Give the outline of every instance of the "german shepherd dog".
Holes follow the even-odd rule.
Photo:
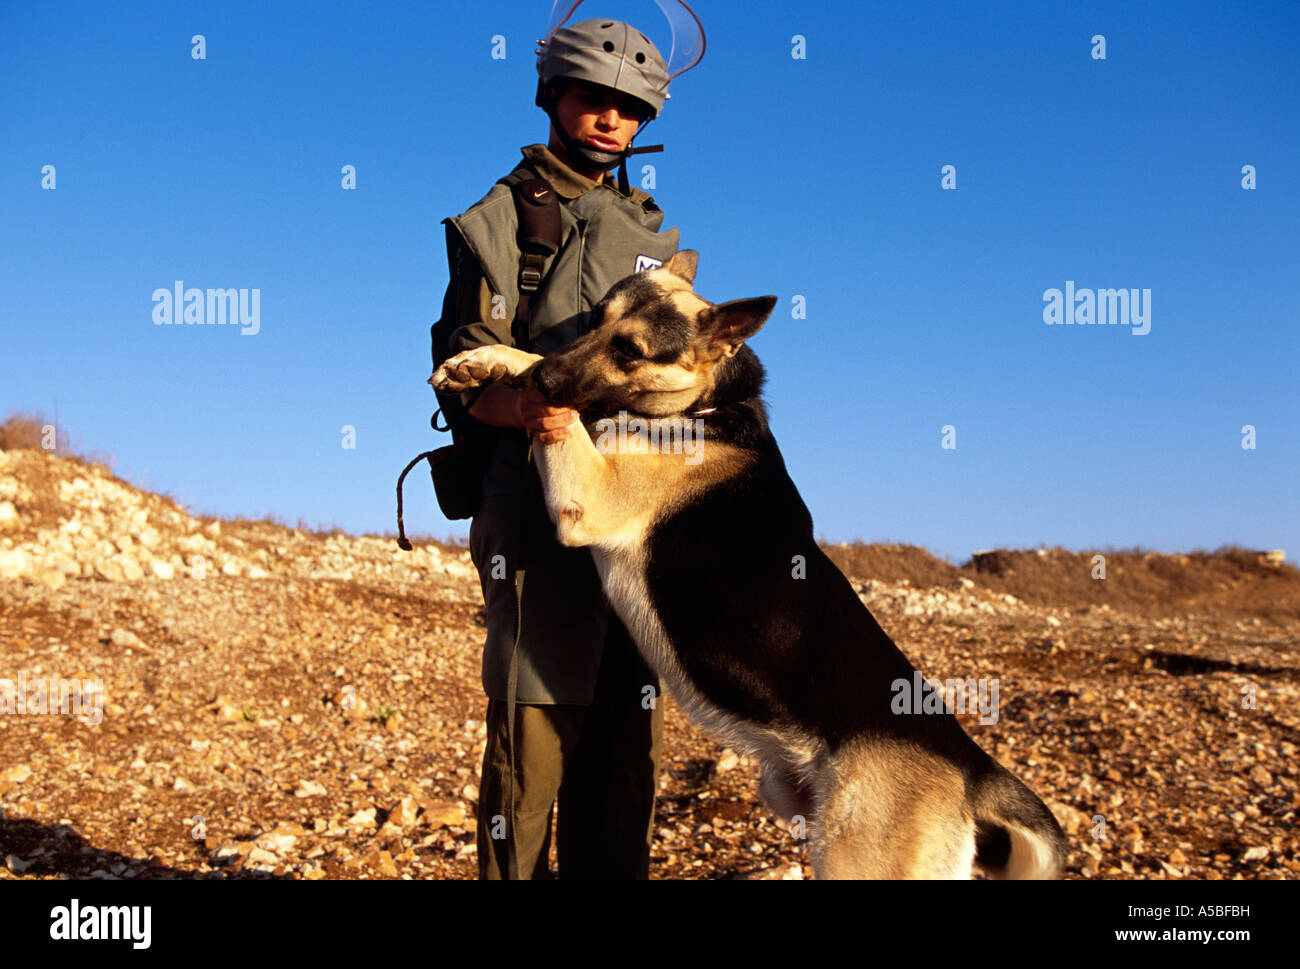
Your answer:
[[[590,547],[607,595],[647,661],[698,725],[762,765],[759,796],[780,817],[806,821],[815,878],[971,878],[973,865],[990,878],[1042,878],[1059,876],[1067,850],[1062,830],[1041,800],[972,741],[942,704],[926,716],[893,713],[896,681],[913,682],[914,669],[815,541],[811,516],[786,470],[760,399],[765,371],[745,341],[763,326],[777,300],[771,296],[711,304],[693,292],[698,256],[683,249],[661,267],[621,279],[594,309],[596,325],[589,333],[545,358],[506,346],[486,346],[452,356],[429,379],[438,391],[458,392],[497,379],[537,387],[550,403],[582,412],[562,442],[533,447],[551,517],[563,545]],[[633,434],[610,446],[612,421],[619,415]],[[693,462],[686,444],[692,428],[701,428]]]

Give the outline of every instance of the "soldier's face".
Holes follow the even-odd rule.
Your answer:
[[[644,108],[637,100],[612,89],[579,81],[573,81],[567,84],[557,103],[557,116],[571,137],[587,146],[600,151],[619,153],[626,149],[639,125]]]

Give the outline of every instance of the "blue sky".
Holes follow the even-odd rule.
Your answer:
[[[959,562],[979,547],[1144,547],[1174,551],[1229,543],[1300,550],[1299,312],[1300,6],[1293,3],[898,4],[697,2],[709,49],[640,142],[660,143],[653,195],[701,259],[697,289],[713,301],[771,293],[781,302],[753,345],[770,372],[767,396],[777,437],[821,536],[916,543]],[[411,455],[444,442],[430,431],[429,334],[447,280],[441,218],[465,210],[516,162],[519,146],[545,140],[532,51],[550,10],[546,3],[169,3],[0,5],[0,287],[0,410],[54,410],[77,445],[114,454],[118,473],[208,514],[265,514],[366,532],[393,528],[393,478]],[[154,326],[151,293],[178,280],[189,286],[261,289],[260,329]],[[1151,328],[1045,325],[1043,292],[1080,287],[1151,290]],[[408,480],[407,524],[420,533],[465,534],[466,524],[442,520],[424,475]],[[587,1],[579,16],[622,16],[664,39],[651,3]],[[357,190],[339,187],[346,164],[357,166]],[[192,35],[205,35],[206,60],[191,59]],[[942,166],[956,166],[956,190],[941,189]],[[41,189],[44,165],[56,166],[56,189]],[[1242,189],[1242,166],[1255,166],[1257,188]],[[1256,448],[1241,448],[1243,424],[1256,428]],[[945,424],[956,428],[956,449],[940,447]],[[356,428],[356,449],[341,447],[343,425]],[[506,37],[505,59],[492,59],[494,35]],[[1093,35],[1105,36],[1105,60],[1093,59]],[[805,59],[791,57],[793,36],[805,37]],[[792,316],[794,296],[805,297],[806,319]]]

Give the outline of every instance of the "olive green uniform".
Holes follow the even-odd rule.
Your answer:
[[[481,679],[489,697],[487,746],[480,789],[478,844],[481,878],[508,877],[509,759],[506,714],[512,657],[516,668],[515,775],[515,850],[520,877],[546,877],[552,807],[558,795],[557,845],[561,877],[646,877],[662,730],[661,684],[643,661],[604,596],[589,551],[559,546],[546,511],[525,431],[499,428],[493,435],[480,510],[470,528],[470,552],[479,571],[488,619]],[[623,197],[608,179],[600,184],[573,171],[542,145],[523,148],[524,167],[548,180],[560,200],[561,246],[546,262],[542,284],[533,296],[525,349],[542,354],[564,346],[590,329],[590,310],[616,281],[637,270],[666,260],[677,250],[678,230],[658,232],[664,218],[649,196],[634,187]],[[518,214],[510,187],[499,181],[479,203],[447,221],[451,278],[445,311],[462,324],[450,336],[449,353],[491,344],[516,345],[513,325],[519,302]]]

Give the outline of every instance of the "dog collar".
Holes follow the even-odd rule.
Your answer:
[[[716,412],[718,408],[714,406],[712,407],[704,408],[691,413],[687,416],[694,417],[700,417],[710,415]],[[738,402],[740,404],[746,404],[755,398],[751,397]]]

